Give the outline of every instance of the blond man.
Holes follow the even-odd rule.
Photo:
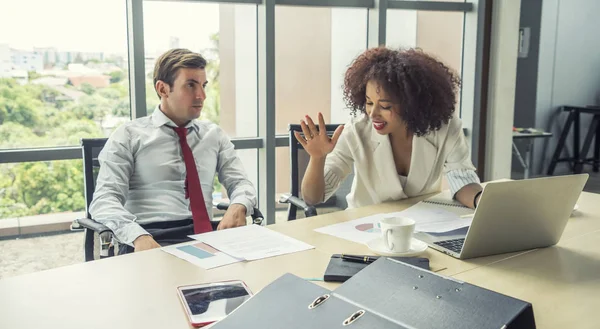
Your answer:
[[[171,49],[159,57],[154,68],[154,86],[160,102],[151,115],[131,121],[121,126],[111,135],[99,156],[100,168],[93,200],[90,206],[90,213],[94,219],[110,228],[121,245],[119,253],[145,250],[189,240],[188,235],[207,232],[215,229],[224,229],[245,225],[256,203],[256,190],[249,180],[229,138],[218,125],[198,119],[202,111],[209,83],[205,70],[207,62],[201,55],[185,49]],[[227,190],[231,205],[216,228],[211,224],[213,181],[216,174]]]

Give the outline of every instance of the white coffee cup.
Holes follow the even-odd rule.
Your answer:
[[[387,249],[392,252],[405,252],[409,250],[411,246],[412,235],[415,228],[415,221],[405,217],[392,216],[383,218],[380,222],[380,226],[384,244]]]

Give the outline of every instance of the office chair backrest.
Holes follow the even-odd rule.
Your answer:
[[[84,169],[84,183],[85,189],[86,211],[87,218],[91,218],[89,211],[89,207],[93,198],[93,194],[95,190],[96,181],[100,166],[98,159],[99,154],[105,145],[107,138],[91,138],[89,139],[85,138],[81,140]]]
[[[288,128],[289,132],[289,143],[291,167],[291,196],[300,197],[301,183],[310,158],[308,154],[296,139],[294,133],[296,130],[302,134],[301,124],[289,124]],[[351,185],[354,175],[350,174],[342,183],[334,195],[320,206],[329,206],[344,209],[347,207],[346,195],[350,192]],[[290,204],[288,210],[288,220],[292,220],[296,219],[297,209],[294,205]],[[326,124],[326,130],[329,136],[332,136],[339,124]]]

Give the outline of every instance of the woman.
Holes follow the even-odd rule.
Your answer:
[[[344,99],[355,117],[350,122],[337,128],[331,139],[325,131],[320,132],[309,115],[301,123],[304,136],[297,132],[295,136],[311,157],[302,182],[302,195],[307,204],[316,204],[328,199],[351,172],[354,165],[355,173],[351,191],[347,197],[349,208],[358,207],[441,191],[442,173],[446,174],[453,197],[470,208],[475,208],[482,190],[479,179],[470,158],[470,151],[463,134],[460,120],[453,116],[456,104],[456,94],[460,84],[458,76],[447,66],[419,50],[394,50],[381,47],[368,50],[355,59],[345,74]],[[325,123],[323,117],[319,112],[318,119],[321,128]]]

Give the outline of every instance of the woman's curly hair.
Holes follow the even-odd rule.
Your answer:
[[[393,102],[399,104],[400,116],[412,133],[421,136],[438,129],[444,124],[448,123],[454,113],[456,105],[456,95],[460,85],[460,80],[457,74],[450,68],[438,60],[419,49],[395,50],[383,47],[368,49],[356,58],[346,72],[344,82],[344,100],[355,116],[358,111],[365,113],[365,97],[367,81],[374,80],[391,97]]]

